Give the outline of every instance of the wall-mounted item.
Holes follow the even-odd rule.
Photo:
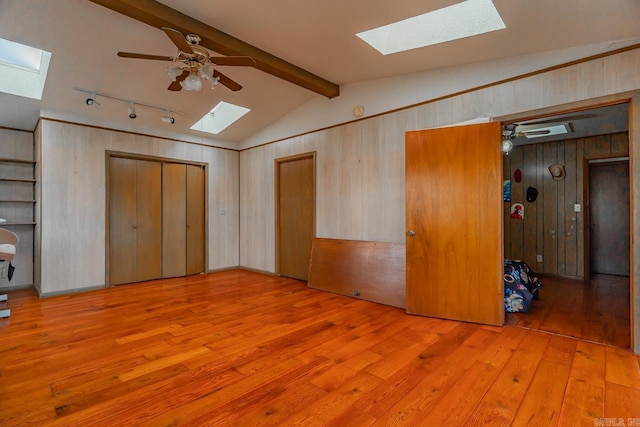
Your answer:
[[[511,207],[511,218],[516,219],[524,219],[524,207],[522,204],[518,203],[514,203]]]
[[[566,173],[564,165],[557,163],[556,163],[549,166],[548,169],[554,181],[555,180],[562,180],[566,177]]]
[[[538,194],[538,190],[535,188],[530,186],[527,190],[526,198],[528,202],[535,202],[537,198]]]
[[[511,180],[504,180],[503,183],[503,201],[506,202],[510,202],[511,200]]]
[[[522,173],[520,169],[519,168],[514,171],[514,179],[516,183],[520,183],[522,179]]]

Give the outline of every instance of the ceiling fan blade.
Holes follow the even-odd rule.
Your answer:
[[[545,130],[539,130],[523,131],[516,133],[519,135],[518,136],[537,135],[545,135],[550,133],[551,131],[547,129]]]
[[[219,82],[228,88],[233,91],[238,91],[242,89],[242,86],[228,77],[221,73],[214,69],[213,76],[219,78]]]
[[[162,29],[167,35],[178,49],[180,51],[186,53],[194,53],[190,45],[187,41],[182,33],[174,29],[166,27],[162,27]]]
[[[174,58],[167,56],[142,54],[126,52],[118,52],[117,55],[121,57],[128,58],[146,59],[153,60],[172,61],[175,59]]]
[[[210,57],[209,59],[213,64],[223,66],[256,66],[256,61],[252,58],[248,56],[219,56],[217,57]]]
[[[182,90],[182,85],[179,83],[181,82],[190,74],[189,70],[184,70],[182,74],[177,77],[175,81],[171,82],[172,83],[168,86],[168,90],[174,91],[178,91]]]

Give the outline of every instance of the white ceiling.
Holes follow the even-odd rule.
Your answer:
[[[33,131],[39,115],[140,132],[153,130],[204,136],[188,128],[221,100],[251,108],[251,112],[214,139],[234,144],[239,143],[303,104],[322,96],[253,68],[225,67],[219,70],[245,87],[234,93],[221,85],[212,91],[206,88],[199,92],[168,92],[167,62],[118,58],[115,52],[124,51],[173,56],[176,48],[162,31],[119,14],[86,0],[0,0],[0,37],[52,52],[51,64],[42,102],[0,93],[0,126]],[[493,0],[508,28],[504,30],[384,57],[354,35],[358,32],[456,3],[452,0],[406,0],[395,2],[387,0],[283,0],[268,2],[257,0],[159,0],[164,4],[337,84],[341,85],[509,57],[632,38],[640,36],[640,0]],[[117,97],[182,112],[173,125],[160,122],[161,112],[139,108],[137,120],[129,120],[125,104],[108,99],[100,100],[101,107],[88,107],[84,102],[88,95],[73,89],[82,88]]]

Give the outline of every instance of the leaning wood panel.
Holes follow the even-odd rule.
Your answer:
[[[405,308],[406,302],[405,244],[380,242],[314,238],[312,247],[308,287],[350,296],[354,296],[367,300],[401,308]]]

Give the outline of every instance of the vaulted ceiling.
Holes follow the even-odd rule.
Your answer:
[[[383,56],[354,35],[358,32],[457,3],[452,0],[406,0],[398,3],[385,0],[285,0],[274,2],[251,0],[222,1],[218,0],[0,0],[0,37],[46,50],[53,54],[42,101],[0,94],[0,126],[32,130],[39,115],[141,132],[151,129],[195,135],[206,140],[209,136],[189,130],[190,126],[221,100],[250,108],[251,112],[213,139],[234,143],[242,141],[303,104],[316,98],[337,99],[341,87],[353,83],[481,62],[609,41],[616,41],[639,37],[640,2],[625,0],[538,0],[493,0],[508,29],[406,52]],[[198,92],[168,92],[167,64],[160,61],[120,58],[115,53],[124,51],[174,56],[176,48],[162,30],[162,25],[199,34],[213,55],[251,55],[256,61],[256,67],[219,67],[222,72],[243,86],[237,93],[219,85],[213,90],[206,87]],[[104,99],[99,106],[88,107],[84,102],[87,95],[76,88],[84,89],[177,112],[175,124],[161,123],[158,112],[139,108],[137,120],[130,120],[122,103]]]

